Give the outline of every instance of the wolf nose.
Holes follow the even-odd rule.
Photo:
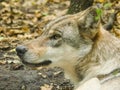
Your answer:
[[[26,53],[24,52],[27,52],[27,48],[25,46],[21,45],[16,47],[16,51],[18,55],[22,55]]]

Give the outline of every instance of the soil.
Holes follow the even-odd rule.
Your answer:
[[[6,66],[4,69],[3,66],[0,66],[0,74],[1,72],[0,77],[0,90],[73,90],[73,84],[71,84],[70,80],[64,78],[64,74],[62,69],[56,67],[56,68],[47,69],[35,70],[6,70]]]

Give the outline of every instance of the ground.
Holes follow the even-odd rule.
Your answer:
[[[0,90],[47,90],[53,90],[57,89],[62,90],[72,90],[74,86],[73,85],[69,80],[64,78],[64,71],[58,67],[49,69],[45,69],[41,67],[42,69],[36,71],[36,70],[26,68],[25,66],[20,63],[19,59],[16,54],[15,49],[15,47],[21,43],[25,42],[32,39],[36,38],[41,35],[43,31],[43,27],[50,21],[65,14],[66,14],[68,7],[70,3],[69,0],[20,0],[0,0],[0,82]],[[120,13],[118,13],[116,23],[114,26],[115,28],[111,31],[118,37],[120,37]],[[113,8],[110,11],[114,12],[113,7],[114,5],[114,9],[119,9],[120,3],[119,1],[115,0],[114,2],[105,4],[104,7],[106,8]],[[104,3],[101,1],[106,1],[104,0],[96,0],[97,2],[95,3]]]

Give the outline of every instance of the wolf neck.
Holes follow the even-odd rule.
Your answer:
[[[90,51],[86,56],[80,59],[78,64],[76,66],[76,71],[80,77],[78,78],[81,78],[82,81],[84,78],[90,79],[89,78],[93,77],[97,77],[99,75],[104,75],[108,74],[114,70],[118,68],[120,68],[120,55],[119,57],[120,53],[120,43],[119,39],[118,39],[112,35],[108,32],[104,30],[100,31],[96,36],[96,40],[95,38],[94,43],[91,50]]]
[[[55,66],[60,67],[65,71],[65,78],[69,79],[73,82],[72,83],[76,84],[80,81],[75,71],[74,65],[75,67],[74,63],[76,62],[72,62],[65,60],[58,63],[55,63],[49,67],[57,67]],[[63,62],[64,62],[64,63],[63,64]]]
[[[80,81],[75,71],[74,64],[73,66],[71,62],[71,65],[69,62],[67,65],[67,62],[64,66],[63,64],[63,68],[65,72],[65,76],[66,78],[71,80],[73,84],[74,83],[75,85]]]

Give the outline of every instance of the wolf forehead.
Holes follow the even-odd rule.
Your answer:
[[[74,20],[73,17],[75,16],[69,15],[65,15],[67,16],[63,16],[52,21],[47,24],[44,28],[44,30],[50,30],[59,26],[60,24],[60,26],[66,24],[66,23],[70,23],[72,19],[72,22]],[[71,19],[70,20],[70,18],[71,18]],[[53,27],[53,25],[54,25],[54,26]]]
[[[42,30],[45,31],[47,33],[52,35],[53,34],[57,34],[58,32],[61,33],[61,34],[64,38],[68,36],[69,37],[70,34],[75,34],[76,37],[77,35],[76,34],[80,33],[78,31],[78,27],[77,20],[72,16],[68,16],[70,15],[63,17],[56,19],[58,20],[53,21],[46,25],[44,29]],[[66,34],[67,36],[65,36]]]
[[[57,31],[64,32],[65,30],[69,30],[66,32],[70,33],[71,29],[73,29],[74,26],[74,28],[78,26],[74,23],[76,23],[75,19],[72,18],[71,20],[68,15],[67,17],[59,18],[56,20],[51,22],[45,26],[43,30],[50,33],[53,33]]]

